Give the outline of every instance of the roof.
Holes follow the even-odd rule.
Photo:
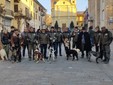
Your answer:
[[[34,0],[37,4],[41,6],[43,9],[47,11],[47,10],[38,0]]]

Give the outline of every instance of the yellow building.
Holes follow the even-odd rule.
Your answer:
[[[14,0],[0,0],[0,31],[4,29],[10,30],[9,29],[11,25],[11,22],[14,17],[13,10],[14,10],[13,3],[14,5]]]
[[[51,0],[51,11],[52,15],[51,13],[53,22],[52,25],[54,26],[56,21],[57,21],[60,28],[61,26],[64,30],[65,27],[69,27],[71,22],[73,21],[75,26],[76,24],[76,9],[77,11],[76,6],[76,0]]]
[[[77,19],[76,17],[77,25],[78,27],[82,27],[84,24],[84,11],[78,11],[77,14]]]
[[[41,29],[45,27],[44,24],[45,26],[45,20],[46,12],[47,10],[38,2],[40,1],[34,0],[34,17],[30,22],[31,26],[35,28],[37,31],[37,29]]]
[[[21,31],[23,31],[23,30],[26,26],[29,21],[30,20],[34,17],[33,12],[33,0],[14,0],[14,5],[13,3],[14,9],[14,15],[15,19],[14,17],[12,24],[14,26]]]
[[[47,27],[50,27],[52,24],[52,19],[51,15],[47,14],[46,13],[45,19],[45,23]]]

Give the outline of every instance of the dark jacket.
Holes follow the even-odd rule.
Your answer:
[[[70,38],[70,34],[67,30],[67,32],[63,32],[62,36],[63,40],[66,38],[70,39],[68,38]]]
[[[39,36],[39,43],[42,44],[49,44],[49,37],[47,33],[40,33]]]
[[[77,47],[78,49],[82,50],[82,36],[84,33],[85,42],[84,46],[84,50],[91,51],[91,45],[90,36],[88,32],[83,32],[85,33],[81,32],[80,32],[79,36],[78,34]]]
[[[58,31],[56,35],[57,39],[56,41],[58,42],[62,42],[62,32],[59,31],[59,33]]]
[[[73,40],[73,43],[77,42],[78,37],[79,33],[80,32],[72,32],[71,38],[72,36]]]
[[[104,32],[102,32],[100,40],[100,43],[103,45],[110,45],[112,41],[112,39],[113,37],[111,32],[106,29],[106,31]]]
[[[9,39],[10,37],[9,33],[7,34],[3,34],[1,38],[2,44],[5,45],[10,43]]]
[[[101,31],[98,31],[94,33],[94,44],[100,44]]]

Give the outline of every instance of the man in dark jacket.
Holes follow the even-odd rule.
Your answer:
[[[28,43],[29,41],[28,45],[29,51],[28,49],[29,60],[30,62],[32,58],[34,61],[34,56],[35,44],[34,44],[36,33],[35,33],[33,28],[31,27],[29,30],[28,36],[29,38]],[[33,54],[32,55],[32,53],[33,53]]]
[[[95,29],[94,38],[94,43],[96,51],[97,52],[101,51],[99,50],[100,44],[100,40],[101,32],[99,27],[98,25]]]
[[[45,59],[48,59],[47,54],[46,56],[47,50],[47,46],[49,43],[49,38],[48,34],[47,34],[45,29],[43,29],[42,29],[40,34],[39,32],[39,41],[41,52],[44,56]]]
[[[88,32],[86,30],[84,26],[82,29],[82,30],[78,36],[77,44],[77,48],[80,49],[81,53],[82,51],[82,58],[84,58],[84,51],[86,51],[86,57],[88,57],[88,52],[91,51],[91,45],[90,36]]]
[[[62,48],[62,43],[63,43],[63,40],[62,40],[62,32],[61,32],[61,28],[59,27],[56,35],[57,36],[57,40],[56,41],[58,46],[57,46],[57,50],[58,50],[59,47],[59,55],[62,56],[62,52],[61,53],[62,49],[61,48]],[[58,51],[57,51],[58,52]]]
[[[75,48],[77,44],[78,34],[79,36],[78,27],[75,27],[73,32],[72,33],[71,38],[72,36],[73,41],[71,42],[73,42],[73,46],[71,47]]]
[[[50,41],[50,46],[53,46],[55,51],[54,53],[56,58],[57,58],[57,52],[58,54],[57,50],[58,46],[57,39],[57,34],[54,28],[55,27],[51,27],[51,29],[49,33]]]
[[[102,28],[102,32],[100,40],[101,47],[100,51],[101,49],[101,56],[102,60],[104,55],[104,58],[103,62],[105,62],[105,64],[108,64],[110,59],[110,45],[112,41],[112,39],[113,37],[111,32],[109,31],[107,31],[109,30],[105,28],[107,27],[102,27],[101,30]]]
[[[26,27],[24,30],[25,31],[21,33],[22,39],[23,52],[23,57],[25,57],[25,50],[27,47],[27,50],[29,50],[28,45],[29,41],[28,30]]]
[[[3,47],[5,50],[7,54],[8,58],[9,60],[9,56],[8,56],[9,52],[9,48],[10,40],[9,41],[10,37],[10,36],[7,30],[4,30],[2,35],[1,39],[3,46]]]

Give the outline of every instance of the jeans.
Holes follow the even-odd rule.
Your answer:
[[[40,44],[41,53],[43,54],[45,59],[47,59],[46,52],[47,54],[47,44]]]
[[[59,55],[63,55],[62,54],[61,50],[62,44],[63,43],[59,42],[58,42],[57,46],[58,44],[57,49],[57,53],[58,51],[58,47],[59,49]]]

